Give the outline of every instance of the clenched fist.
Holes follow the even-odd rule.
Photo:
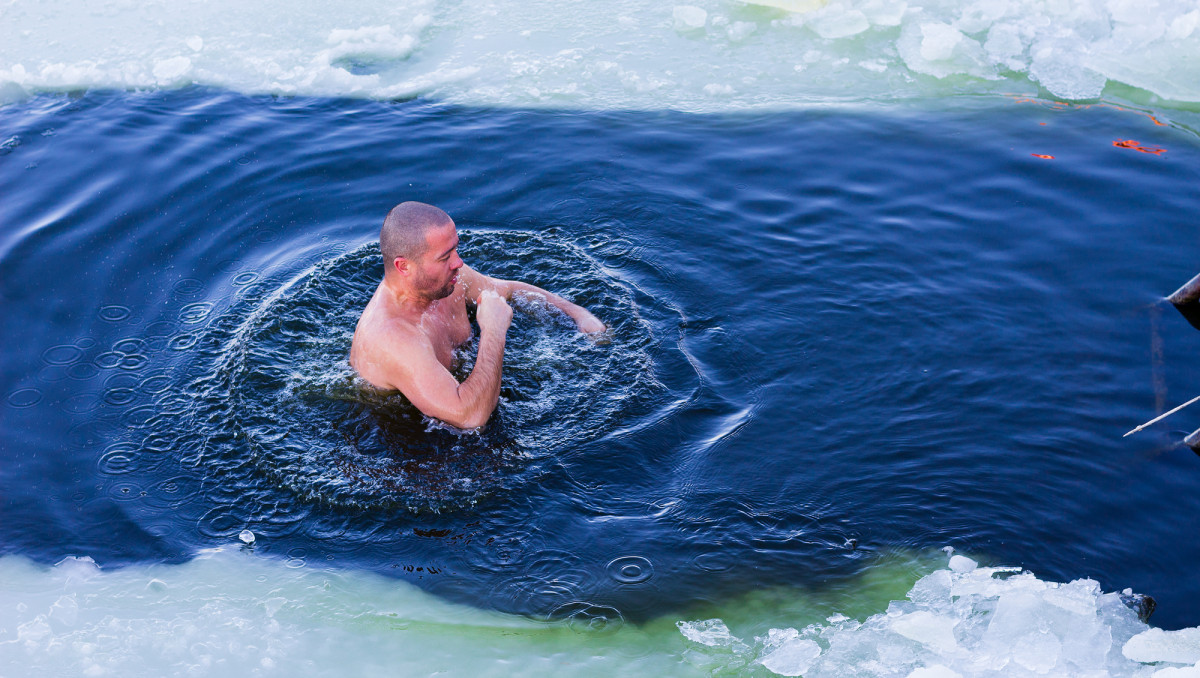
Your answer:
[[[482,331],[495,331],[504,334],[510,326],[513,313],[512,309],[504,299],[492,290],[486,290],[481,293],[478,304],[476,318]]]

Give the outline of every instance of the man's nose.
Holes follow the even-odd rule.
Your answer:
[[[456,270],[462,267],[464,263],[460,256],[455,252],[452,259],[451,264],[452,270]]]

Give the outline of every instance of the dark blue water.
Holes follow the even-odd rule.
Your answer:
[[[918,106],[743,115],[472,110],[424,103],[257,98],[196,90],[44,96],[0,109],[0,292],[4,307],[0,449],[0,551],[47,561],[88,554],[104,566],[182,559],[252,529],[259,551],[306,562],[386,572],[458,601],[531,615],[640,619],[678,613],[764,586],[837,587],[894,550],[954,547],[987,561],[1025,567],[1050,580],[1094,577],[1108,590],[1130,587],[1158,598],[1157,625],[1172,628],[1200,624],[1200,546],[1193,537],[1200,508],[1200,459],[1178,441],[1200,425],[1200,410],[1187,410],[1129,439],[1124,431],[1200,393],[1199,332],[1161,298],[1199,272],[1200,144],[1194,131],[1114,107],[1065,108],[1001,98]],[[612,343],[593,345],[541,308],[518,315],[507,356],[505,392],[495,422],[479,435],[463,436],[432,426],[404,403],[365,392],[344,365],[354,321],[378,274],[373,242],[385,211],[408,198],[441,205],[461,226],[466,261],[487,273],[525,278],[585,303],[614,327]],[[1163,154],[1113,146],[1130,138]]]

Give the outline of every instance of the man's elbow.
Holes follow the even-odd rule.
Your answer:
[[[477,429],[485,425],[491,416],[491,411],[483,412],[454,413],[447,416],[442,416],[436,417],[445,423],[460,429]]]

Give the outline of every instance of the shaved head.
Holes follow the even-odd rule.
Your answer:
[[[413,261],[423,255],[427,247],[427,234],[432,230],[454,224],[452,220],[442,209],[424,203],[409,201],[397,205],[388,214],[380,232],[380,245],[386,270],[390,269],[397,256]]]

